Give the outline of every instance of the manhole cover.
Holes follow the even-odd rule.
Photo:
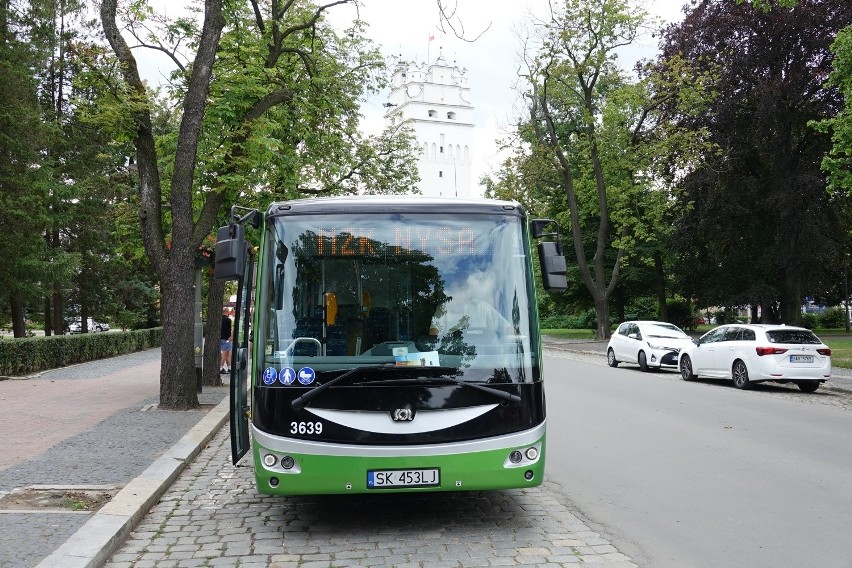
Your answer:
[[[29,486],[22,488],[17,488],[0,498],[0,511],[87,512],[95,512],[112,498],[120,489],[112,486]]]

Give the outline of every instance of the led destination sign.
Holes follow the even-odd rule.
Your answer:
[[[387,227],[349,227],[317,228],[303,240],[309,253],[319,257],[326,256],[340,257],[355,256],[365,257],[374,256],[408,256],[419,255],[442,256],[471,255],[484,252],[480,250],[486,242],[484,236],[480,235],[478,240],[474,229],[468,226],[460,227],[404,226],[389,226]]]

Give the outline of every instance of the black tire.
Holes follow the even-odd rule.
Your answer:
[[[797,383],[797,385],[802,392],[809,393],[813,393],[818,389],[820,385],[820,381],[802,381]]]
[[[680,370],[681,378],[686,381],[691,381],[697,378],[693,371],[691,360],[689,356],[686,355],[682,356],[679,364]]]
[[[644,351],[640,351],[638,355],[638,362],[641,372],[648,372],[649,368],[648,368],[646,355]]]
[[[615,359],[614,349],[610,348],[607,353],[607,361],[609,366],[614,368],[618,366],[619,365],[619,361]]]
[[[732,378],[735,386],[742,390],[749,390],[753,384],[749,381],[747,368],[744,362],[740,360],[736,360],[733,365],[732,370]]]

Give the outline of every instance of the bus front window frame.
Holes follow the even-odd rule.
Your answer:
[[[335,370],[389,362],[406,366],[448,366],[458,368],[466,380],[525,382],[531,379],[534,310],[525,293],[532,279],[527,268],[529,251],[527,236],[519,218],[489,214],[456,218],[452,215],[406,214],[390,220],[381,215],[365,215],[358,219],[330,215],[280,216],[268,219],[264,253],[273,259],[259,287],[259,305],[263,305],[259,326],[266,341],[262,355],[275,367],[310,365],[318,371]],[[478,299],[497,303],[506,326],[472,325],[474,315],[456,319],[455,325],[436,330],[435,319],[463,306],[462,299]],[[399,247],[400,226],[416,237],[411,240],[425,247]],[[386,318],[383,341],[367,327]],[[455,242],[439,236],[442,229],[459,235]],[[479,254],[459,254],[466,245]],[[366,240],[358,235],[381,236],[391,238]],[[425,242],[425,234],[434,235],[435,242]]]

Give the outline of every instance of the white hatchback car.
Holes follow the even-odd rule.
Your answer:
[[[653,321],[629,321],[621,323],[611,337],[607,346],[607,358],[609,366],[616,368],[620,362],[637,363],[642,371],[648,371],[651,367],[677,369],[678,353],[682,348],[692,344],[691,338],[675,325],[669,323]]]
[[[804,328],[781,325],[747,324],[732,324],[718,327],[706,333],[692,345],[682,350],[679,359],[679,368],[683,380],[691,380],[698,377],[724,378],[733,380],[735,386],[741,389],[747,389],[755,383],[769,381],[782,383],[793,382],[804,392],[813,392],[831,376],[831,350],[811,331]]]

